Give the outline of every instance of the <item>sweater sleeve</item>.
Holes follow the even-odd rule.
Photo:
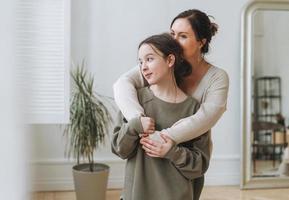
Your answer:
[[[140,71],[138,67],[135,67],[121,76],[114,84],[113,86],[114,98],[117,105],[121,111],[125,118],[129,120],[137,116],[142,116],[140,115],[144,114],[144,110],[140,104],[138,100],[137,93],[137,89],[138,89],[145,86],[145,82]]]
[[[229,84],[229,80],[228,76],[226,72],[222,70],[219,71],[221,72],[211,78],[210,84],[207,88],[203,101],[200,106],[200,107],[195,114],[186,118],[182,119],[178,121],[171,127],[164,130],[163,131],[167,133],[177,144],[186,141],[193,139],[198,137],[212,128],[220,118],[226,109],[227,99]]]
[[[131,157],[135,155],[139,142],[139,134],[143,131],[142,126],[140,120],[140,118],[138,117],[133,118],[126,123],[124,121],[123,117],[120,112],[118,119],[118,124],[114,129],[114,130],[111,142],[111,146],[112,152],[118,156],[123,159],[126,159]]]
[[[171,161],[184,177],[191,180],[201,176],[206,172],[209,166],[210,156],[209,144],[210,140],[209,138],[209,134],[207,131],[207,133],[195,139],[178,145],[173,147],[166,155],[165,158],[169,159]]]

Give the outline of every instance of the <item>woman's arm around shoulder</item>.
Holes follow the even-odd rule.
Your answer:
[[[139,103],[137,95],[137,89],[143,87],[144,87],[145,83],[141,73],[138,67],[135,67],[129,71],[119,77],[117,81],[115,82],[113,86],[114,98],[117,105],[121,111],[125,118],[129,120],[144,113],[144,111],[142,107]]]
[[[203,98],[200,107],[195,114],[189,117],[182,119],[177,122],[171,127],[165,130],[164,131],[177,143],[179,143],[193,139],[198,137],[212,128],[220,118],[226,110],[227,100],[229,85],[229,78],[227,74],[224,70],[215,67],[214,72],[210,76],[208,81],[208,85],[204,90]]]

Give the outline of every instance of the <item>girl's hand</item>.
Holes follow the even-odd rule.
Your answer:
[[[150,134],[154,133],[155,129],[155,123],[154,119],[153,119],[149,117],[142,117],[140,118],[143,129],[144,134]]]
[[[159,141],[154,141],[150,139],[147,137],[142,137],[140,141],[140,142],[142,145],[142,147],[148,156],[153,157],[158,157],[163,158],[169,151],[174,145],[174,141],[167,136],[168,135],[161,134],[162,139],[163,137],[164,143],[158,142]]]

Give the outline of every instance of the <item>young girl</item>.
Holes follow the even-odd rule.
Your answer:
[[[126,121],[121,115],[119,125],[115,127],[111,144],[113,153],[114,153],[123,159],[127,159],[123,196],[123,200],[191,200],[193,197],[193,179],[202,176],[208,168],[209,162],[209,134],[207,133],[193,140],[176,145],[168,136],[160,134],[164,145],[170,146],[170,150],[162,158],[149,154],[157,149],[149,148],[140,143],[146,139],[146,135],[139,136],[144,132],[143,126],[145,126],[147,117],[155,119],[155,129],[160,130],[170,127],[178,120],[189,116],[196,112],[198,105],[196,100],[182,92],[178,85],[182,83],[183,78],[191,73],[191,66],[183,57],[183,51],[180,45],[169,34],[153,35],[139,44],[138,55],[142,74],[149,86],[138,90],[137,93],[139,101],[144,110],[146,117],[136,117]]]

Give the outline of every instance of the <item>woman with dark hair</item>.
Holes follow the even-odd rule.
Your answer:
[[[157,134],[141,134],[146,131],[143,128],[142,121],[146,118],[156,118],[156,130],[161,130],[170,126],[180,119],[192,115],[198,109],[198,102],[190,96],[187,96],[179,87],[186,76],[190,75],[191,71],[191,66],[183,57],[183,51],[179,43],[172,38],[169,34],[153,35],[141,42],[139,46],[138,54],[141,72],[149,86],[137,90],[137,94],[140,104],[144,109],[145,116],[137,116],[127,121],[121,116],[118,124],[115,128],[111,143],[113,153],[124,159],[127,159],[123,197],[121,197],[125,200],[191,200],[193,196],[193,190],[192,183],[195,177],[199,177],[204,174],[209,165],[209,133],[205,134],[195,139],[175,145],[169,136],[160,134],[158,140],[166,146],[175,146],[162,158],[156,158],[145,145],[141,146],[141,141],[148,137]]]
[[[188,117],[181,119],[172,126],[167,128],[160,131],[175,142],[169,144],[178,144],[198,137],[210,130],[220,118],[226,109],[229,80],[227,73],[223,70],[209,63],[205,57],[209,50],[209,45],[218,28],[216,24],[211,22],[209,17],[203,11],[192,9],[181,13],[173,19],[170,28],[171,35],[177,40],[184,50],[184,58],[191,64],[192,72],[190,75],[186,76],[180,85],[181,90],[187,94],[194,97],[200,104],[198,111],[194,114]],[[138,68],[135,68],[120,77],[115,83],[113,88],[115,100],[118,106],[126,119],[129,120],[137,116],[145,116],[143,108],[139,103],[137,96],[137,89],[145,86],[145,82]],[[148,138],[144,138],[141,142],[146,150],[147,154],[156,157],[164,157],[174,145],[170,146],[165,143],[154,141]],[[155,122],[160,119],[145,119],[142,124],[146,133],[153,133],[155,130]],[[195,193],[194,196],[198,200],[204,183],[204,177],[193,180],[198,184],[193,184]],[[210,142],[210,152],[212,149],[212,142]]]

